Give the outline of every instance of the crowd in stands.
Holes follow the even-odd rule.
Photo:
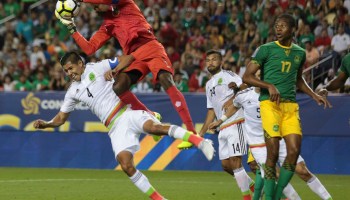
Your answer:
[[[213,0],[135,0],[147,20],[151,24],[158,39],[164,46],[175,70],[174,79],[179,90],[183,92],[204,92],[205,84],[210,77],[204,66],[205,52],[210,49],[216,49],[221,51],[224,57],[224,69],[231,70],[242,76],[246,66],[255,50],[259,45],[275,40],[273,28],[275,16],[287,12],[292,14],[298,22],[298,28],[294,41],[306,49],[306,59],[305,70],[331,54],[331,59],[325,62],[311,75],[311,70],[305,73],[305,78],[311,83],[311,76],[318,76],[312,84],[316,88],[321,86],[335,76],[343,56],[347,53],[350,46],[350,0]],[[47,1],[34,8],[30,6],[38,0],[5,0],[0,2],[0,21],[8,16],[15,15],[14,19],[5,22],[0,25],[0,91],[27,91],[64,90],[70,82],[64,74],[59,63],[60,57],[69,50],[79,50],[65,26],[54,17],[54,13],[56,1]],[[103,19],[87,4],[82,4],[80,14],[74,20],[80,33],[88,38],[96,31]],[[111,40],[93,56],[86,57],[86,61],[96,61],[122,54],[121,49],[116,40]],[[132,91],[142,93],[149,93],[162,91],[160,85],[151,81],[152,77],[148,76],[133,87]],[[345,91],[349,90],[350,81],[348,81]]]

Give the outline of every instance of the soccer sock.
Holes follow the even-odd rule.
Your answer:
[[[133,176],[129,177],[130,179],[135,185],[137,187],[150,198],[154,200],[160,200],[164,199],[153,187],[150,183],[146,176],[142,174],[138,169],[135,174]]]
[[[264,179],[262,178],[260,169],[257,169],[256,172],[255,182],[254,189],[254,193],[253,200],[259,200],[261,196],[262,191],[264,184]]]
[[[333,198],[331,196],[326,189],[319,180],[316,176],[312,176],[312,178],[311,179],[307,181],[307,184],[313,192],[317,194],[321,199],[325,199],[329,200]]]
[[[126,104],[130,104],[132,109],[135,110],[144,110],[149,112],[152,113],[143,103],[139,101],[137,97],[130,91],[128,91],[130,90],[126,91],[120,95],[118,96],[122,102],[124,102]]]
[[[186,126],[187,130],[191,131],[194,133],[196,133],[196,131],[193,124],[192,118],[191,118],[187,104],[183,95],[176,87],[177,86],[173,85],[166,90],[166,92],[170,98],[171,101],[174,107],[178,113],[181,119]]]
[[[271,167],[264,165],[265,177],[264,181],[264,185],[265,199],[268,200],[273,200],[274,194],[275,194],[275,190],[276,182],[275,184],[276,175],[276,171],[275,167]]]
[[[300,196],[298,194],[290,183],[288,183],[286,187],[283,190],[283,192],[282,197],[283,195],[283,194],[289,199],[297,200],[301,200]]]
[[[234,176],[238,185],[241,190],[242,194],[244,200],[251,200],[251,198],[249,186],[250,179],[245,170],[242,166],[241,168],[240,168],[233,170],[234,174]]]
[[[184,140],[182,141],[187,141],[193,144],[197,147],[198,147],[200,143],[204,140],[203,138],[196,135],[180,127],[175,125],[171,125],[168,132],[168,135],[174,138]]]
[[[280,175],[277,184],[275,194],[275,199],[280,199],[283,190],[287,185],[290,181],[293,175],[294,175],[295,167],[296,165],[284,162],[281,168],[280,169]]]

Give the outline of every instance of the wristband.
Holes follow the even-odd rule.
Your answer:
[[[226,121],[228,119],[226,115],[221,115],[223,116],[219,119],[223,121],[222,122]]]

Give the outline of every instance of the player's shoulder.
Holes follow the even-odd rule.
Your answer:
[[[223,76],[227,76],[232,77],[240,78],[240,76],[234,72],[230,70],[221,70],[221,72],[220,72]]]
[[[240,95],[241,95],[241,96],[249,93],[254,90],[254,87],[251,87],[247,88],[243,90],[238,91],[236,95],[236,97]]]
[[[305,49],[294,43],[292,43],[292,49],[297,51],[301,51],[302,53],[306,53]]]

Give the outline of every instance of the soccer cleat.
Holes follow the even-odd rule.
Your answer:
[[[203,153],[208,160],[211,161],[214,155],[215,151],[215,149],[214,149],[212,140],[208,139],[205,139],[201,142],[200,143],[198,147]]]
[[[162,118],[161,114],[157,112],[153,112],[153,114],[160,122],[162,119]],[[154,141],[157,142],[161,139],[161,136],[157,135],[152,135]]]
[[[178,149],[183,150],[184,149],[188,149],[192,147],[194,145],[191,143],[186,141],[182,141],[177,147]]]

